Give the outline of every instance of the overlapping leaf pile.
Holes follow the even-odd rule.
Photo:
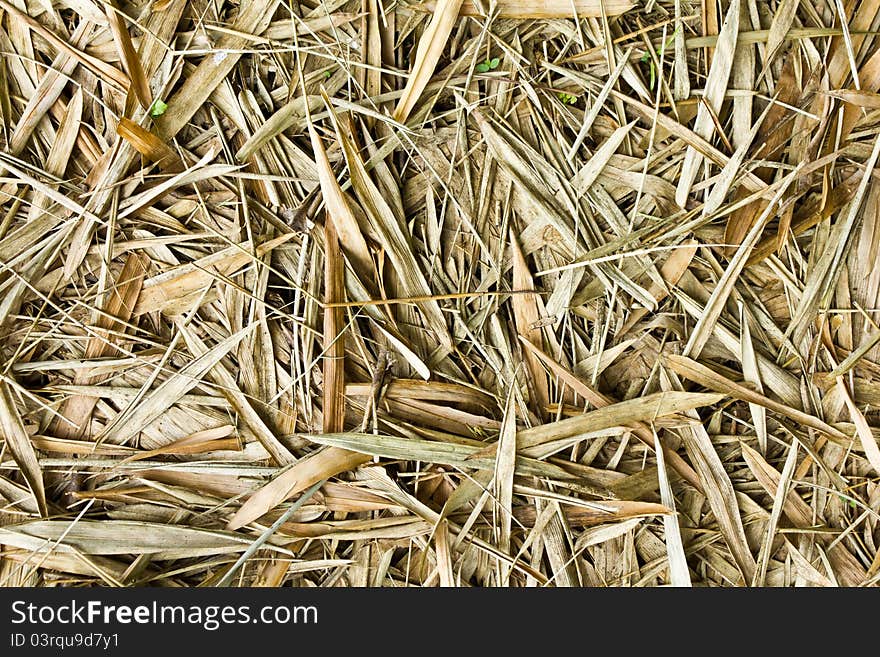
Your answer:
[[[633,0],[451,0],[149,1],[0,0],[0,551],[0,586],[436,586],[874,586],[880,579],[880,327],[880,191],[875,168],[880,150],[880,2]]]

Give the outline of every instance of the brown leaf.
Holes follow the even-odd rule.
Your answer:
[[[464,0],[437,0],[430,23],[420,38],[414,60],[413,66],[404,89],[393,114],[394,120],[403,123],[408,117],[428,83],[442,55],[449,37],[458,19],[458,15]]]
[[[118,49],[123,67],[131,81],[131,87],[138,101],[143,109],[148,109],[152,103],[150,88],[139,57],[134,47],[124,19],[121,14],[121,10],[116,0],[107,0],[105,10],[109,25]]]
[[[319,481],[352,469],[370,460],[369,456],[333,447],[321,450],[301,460],[250,496],[247,500],[228,522],[227,529],[234,530],[240,528],[260,517],[294,495],[308,488]]]

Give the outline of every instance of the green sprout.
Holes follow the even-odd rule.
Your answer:
[[[566,104],[573,105],[577,103],[578,97],[574,95],[564,92],[560,92],[557,96],[562,103]]]
[[[481,63],[476,66],[476,71],[480,73],[485,73],[495,69],[499,66],[500,62],[500,58],[496,58],[488,59]]]
[[[160,99],[156,99],[151,106],[149,112],[150,116],[154,118],[158,118],[164,114],[168,108],[168,104]]]
[[[325,79],[329,79],[330,78],[332,74],[330,70],[325,70],[323,75]]]
[[[656,76],[654,62],[652,57],[650,51],[646,51],[640,58],[640,62],[649,64],[650,84],[650,88],[653,89],[656,81]],[[663,43],[656,51],[658,58],[662,58],[665,49],[672,45],[677,34],[678,28],[676,29],[664,45]]]

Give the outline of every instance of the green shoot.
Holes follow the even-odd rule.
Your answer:
[[[656,80],[656,73],[653,59],[650,52],[646,51],[640,58],[640,62],[649,64],[650,83],[649,88],[653,90]],[[676,30],[668,39],[665,44],[661,44],[660,48],[656,50],[658,58],[662,58],[666,48],[670,47],[672,45],[677,34],[678,28]]]
[[[165,113],[168,108],[168,104],[160,99],[156,99],[153,103],[150,108],[149,113],[151,117],[156,118],[161,116]]]
[[[476,66],[476,71],[480,73],[485,73],[495,69],[499,66],[500,62],[500,58],[496,58],[488,59],[481,63]]]

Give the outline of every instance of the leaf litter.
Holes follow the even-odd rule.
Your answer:
[[[377,0],[0,2],[0,586],[876,586],[880,554],[880,231],[878,2],[622,0],[381,2]]]

